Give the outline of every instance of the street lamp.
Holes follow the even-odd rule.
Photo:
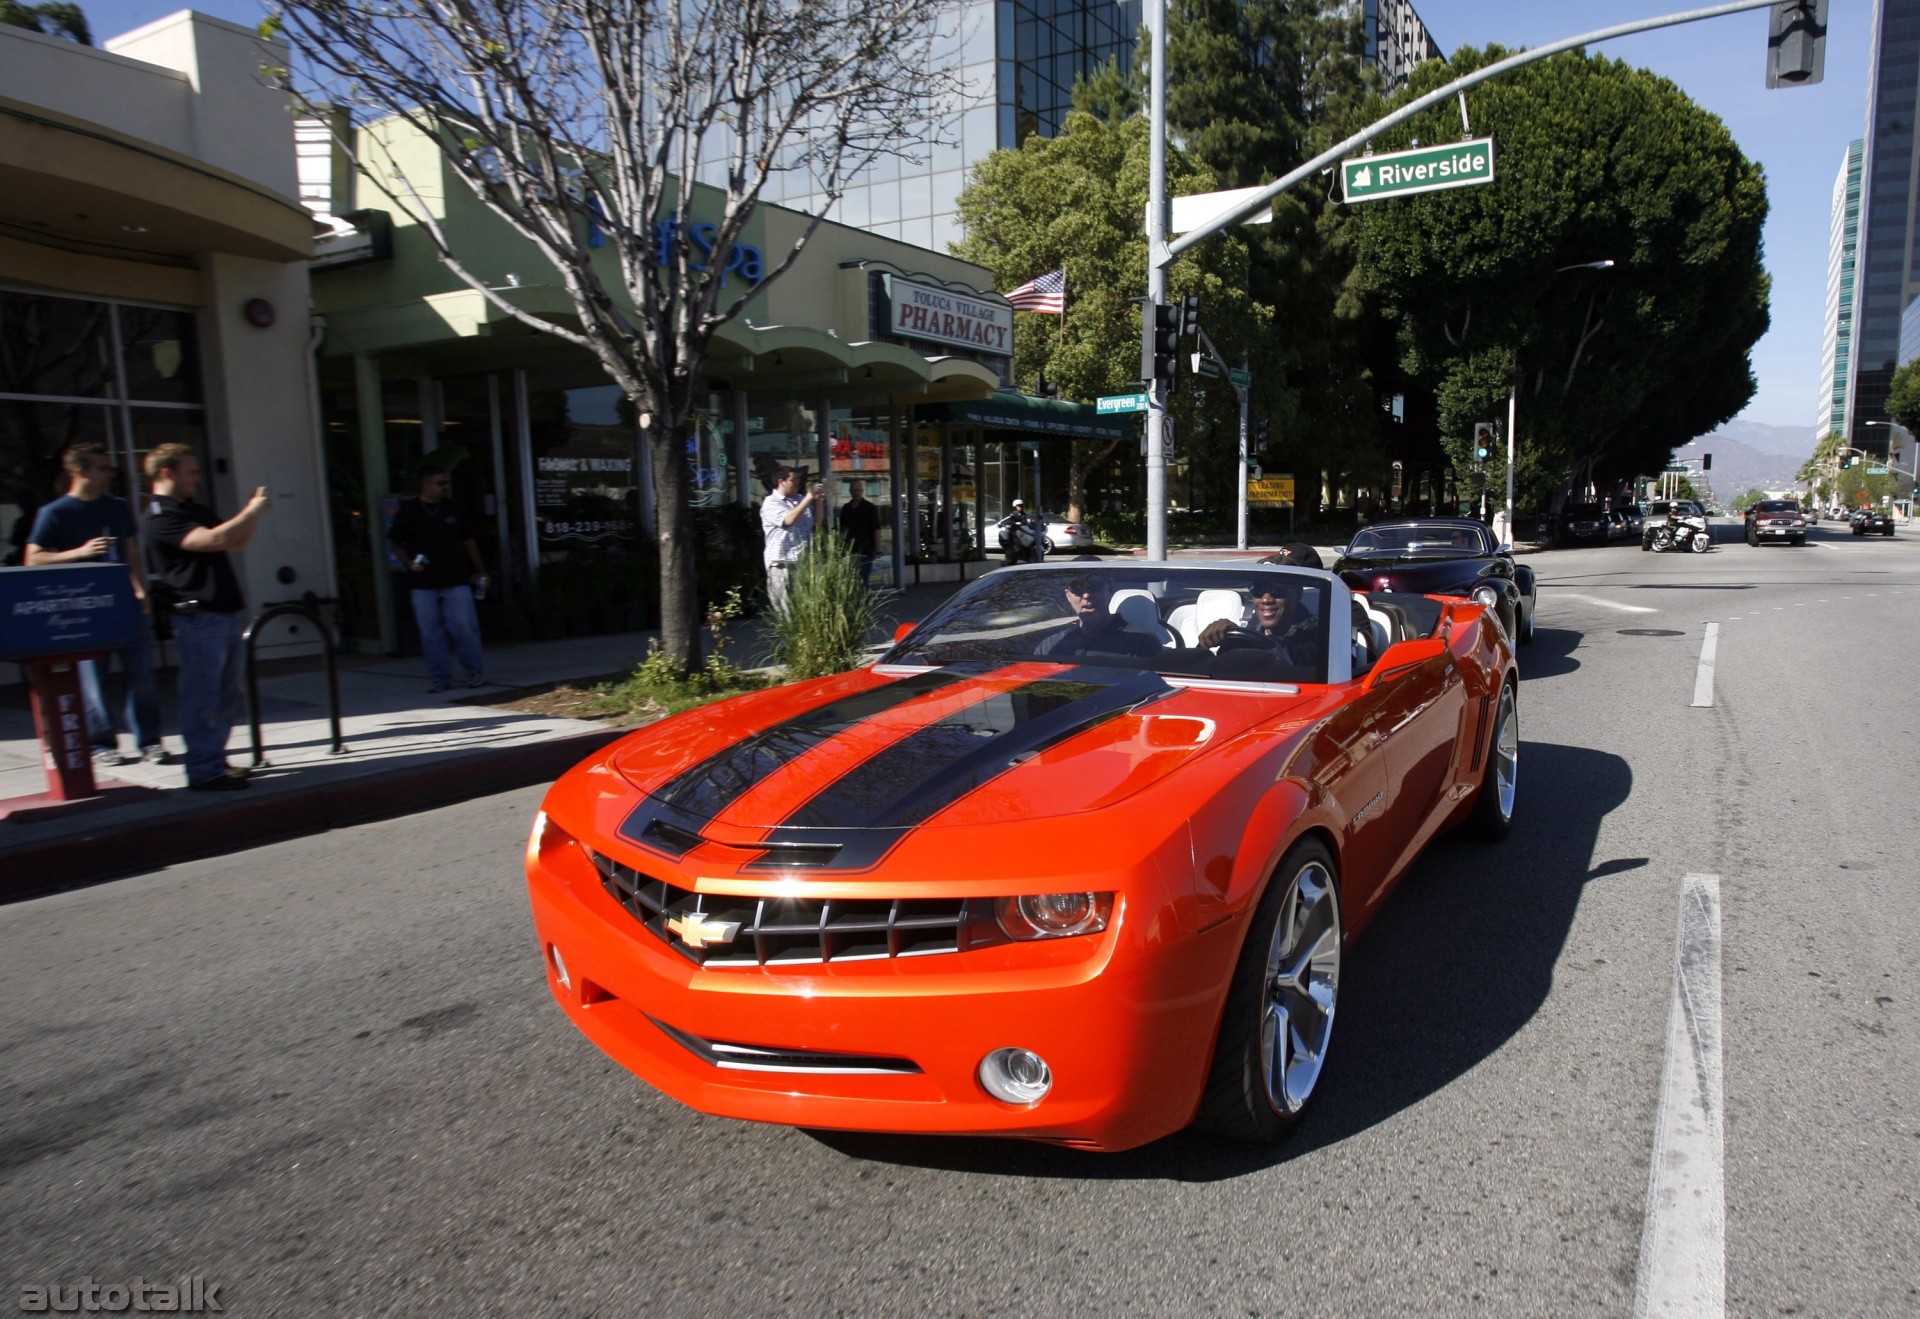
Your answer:
[[[1508,417],[1504,513],[1505,539],[1509,544],[1516,540],[1514,528],[1514,506],[1517,412],[1517,380],[1510,385]],[[1614,268],[1617,263],[1613,258],[1565,265],[1553,271],[1554,276],[1574,270],[1601,270]]]

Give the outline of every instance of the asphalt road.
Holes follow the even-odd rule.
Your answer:
[[[30,1286],[204,1277],[229,1313],[1103,1313],[1621,1315],[1632,1313],[1658,1121],[1682,877],[1717,875],[1722,919],[1725,1313],[1844,1315],[1920,1314],[1920,910],[1911,866],[1920,789],[1920,538],[1862,542],[1824,525],[1809,547],[1749,549],[1725,523],[1713,554],[1651,556],[1630,546],[1541,554],[1540,640],[1522,652],[1522,782],[1515,833],[1498,847],[1445,839],[1422,859],[1349,959],[1331,1071],[1315,1112],[1289,1145],[1263,1152],[1184,1135],[1124,1156],[1096,1156],[1012,1143],[814,1135],[702,1117],[656,1095],[577,1036],[548,998],[530,931],[518,857],[539,792],[524,791],[0,908],[0,1310]],[[1718,624],[1710,705],[1695,705],[1707,624]]]

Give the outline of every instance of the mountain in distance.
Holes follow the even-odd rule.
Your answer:
[[[1811,455],[1819,438],[1812,427],[1781,426],[1736,419],[1676,450],[1674,458],[1697,462],[1705,453],[1713,456],[1713,468],[1705,474],[1716,499],[1728,501],[1750,489],[1775,491],[1794,489],[1796,473]]]

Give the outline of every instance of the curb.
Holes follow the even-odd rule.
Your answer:
[[[0,883],[0,904],[35,898],[264,844],[405,815],[553,779],[584,758],[635,730],[608,728],[514,747],[474,752],[424,765],[371,773],[312,788],[264,793],[250,800],[127,822],[116,828],[111,823],[73,835],[29,843],[17,849],[0,848],[7,879]]]

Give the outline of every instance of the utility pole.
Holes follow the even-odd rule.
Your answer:
[[[1147,226],[1147,297],[1142,307],[1143,325],[1150,328],[1157,323],[1159,309],[1166,301],[1168,207],[1166,185],[1166,0],[1147,0],[1146,17],[1151,43],[1149,112],[1150,118],[1150,169]],[[1147,558],[1153,561],[1167,558],[1166,444],[1169,382],[1155,375],[1147,379],[1146,458]]]

